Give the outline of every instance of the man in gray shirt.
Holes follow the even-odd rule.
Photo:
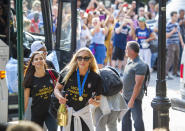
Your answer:
[[[142,100],[144,93],[143,87],[143,83],[147,69],[147,65],[142,61],[138,55],[139,51],[139,44],[135,41],[131,41],[127,43],[126,52],[126,54],[128,57],[129,58],[126,66],[124,71],[123,84],[124,84],[123,89],[123,95],[125,99],[128,104],[129,110],[123,118],[122,125],[122,131],[132,131],[132,127],[131,114],[132,112],[132,115],[134,122],[135,131],[144,131],[144,124],[142,116]]]

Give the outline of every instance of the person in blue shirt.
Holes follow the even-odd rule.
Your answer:
[[[173,79],[173,77],[168,74],[170,73],[168,73],[172,65],[173,65],[173,75],[179,77],[179,74],[177,74],[178,68],[179,55],[180,51],[179,46],[179,42],[181,42],[182,47],[184,47],[184,43],[181,35],[179,26],[177,22],[178,19],[177,12],[171,12],[171,20],[168,24],[167,22],[166,31],[166,38],[167,38],[166,42],[167,46],[167,53],[166,70],[166,76],[168,80]]]
[[[136,28],[134,36],[134,39],[136,39],[140,46],[140,51],[139,55],[143,60],[143,61],[149,65],[150,71],[151,69],[151,51],[149,47],[150,46],[149,42],[150,42],[155,39],[156,39],[155,35],[151,29],[146,27],[146,22],[145,24],[146,19],[143,17],[139,17],[138,22],[139,20],[139,26],[140,27]]]
[[[113,49],[112,62],[112,66],[115,67],[116,67],[116,62],[118,59],[118,65],[119,71],[120,73],[123,65],[123,62],[125,54],[125,50],[127,41],[127,37],[128,35],[133,36],[134,32],[134,29],[132,20],[130,19],[125,18],[124,14],[122,13],[121,13],[118,18],[118,22],[116,24],[114,29],[113,44]],[[130,24],[130,26],[127,25]],[[122,74],[121,72],[120,75]]]

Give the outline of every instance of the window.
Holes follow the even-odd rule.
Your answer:
[[[43,36],[44,32],[44,27],[42,14],[41,9],[41,2],[38,0],[23,0],[23,31],[32,33],[37,34],[42,34]]]
[[[69,3],[63,3],[63,11],[62,18],[61,33],[60,48],[61,49],[65,49],[63,50],[70,51],[71,49],[71,4]]]

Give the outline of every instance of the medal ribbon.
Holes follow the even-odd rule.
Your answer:
[[[86,72],[84,79],[83,78],[82,87],[81,84],[80,80],[79,67],[77,70],[77,79],[79,92],[79,96],[82,96],[83,95],[83,91],[85,83],[87,79],[89,71]]]

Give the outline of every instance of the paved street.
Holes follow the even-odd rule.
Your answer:
[[[155,91],[156,83],[157,73],[155,72],[151,74],[151,78],[150,85],[148,88],[148,95],[144,97],[143,104],[143,114],[145,127],[146,131],[152,131],[153,129],[153,108],[151,106],[151,102],[155,96]],[[185,123],[184,125],[185,117],[185,112],[182,112],[174,110],[170,108],[169,112],[170,114],[170,131],[184,131],[185,129]],[[167,83],[167,95],[170,99],[175,97],[180,97],[179,86],[179,78],[174,78],[174,80],[167,80],[166,85]],[[121,131],[121,123],[119,123],[119,130],[117,131]]]

